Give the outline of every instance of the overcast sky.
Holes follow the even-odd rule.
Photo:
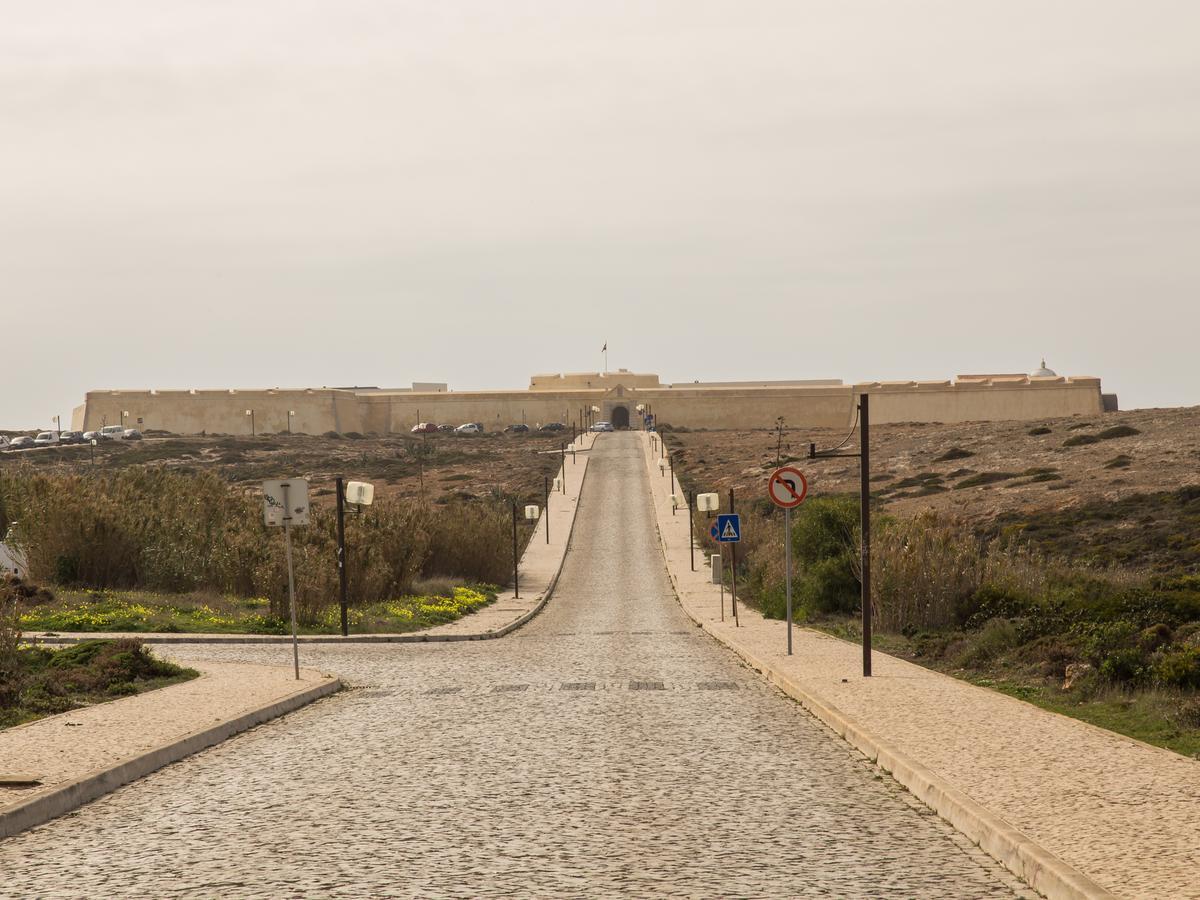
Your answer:
[[[1192,0],[907,0],[841,1],[351,0],[0,0],[0,299],[4,332],[0,426],[44,427],[94,389],[378,385],[447,380],[453,388],[524,388],[532,372],[598,370],[605,340],[611,366],[659,373],[666,381],[836,377],[851,380],[949,377],[961,372],[1029,371],[1043,357],[1061,374],[1098,374],[1126,407],[1200,403],[1200,4]]]

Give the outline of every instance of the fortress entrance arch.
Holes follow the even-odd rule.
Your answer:
[[[613,407],[611,415],[611,422],[615,428],[628,428],[630,424],[630,414],[627,406],[622,405],[618,405]]]

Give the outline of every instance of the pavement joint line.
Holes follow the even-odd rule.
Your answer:
[[[712,629],[711,624],[696,616],[684,602],[663,531],[662,512],[656,496],[655,479],[650,477],[649,493],[659,541],[673,593],[684,612],[713,639],[737,655],[768,681],[797,702],[979,847],[1036,890],[1051,899],[1115,898],[1115,895],[1043,847],[1003,819],[906,754],[876,736],[815,693],[802,686],[769,661],[762,660],[744,646]],[[648,439],[642,441],[643,457],[648,475],[653,476]],[[673,483],[668,493],[678,493]]]
[[[0,808],[0,838],[8,837],[56,818],[157,770],[217,744],[231,737],[341,690],[342,682],[336,676],[322,674],[322,681],[233,716],[85,774],[25,800]],[[166,692],[184,684],[159,689]]]

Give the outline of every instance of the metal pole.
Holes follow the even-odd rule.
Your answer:
[[[515,499],[512,504],[512,540],[513,560],[514,582],[514,599],[519,598],[519,580],[518,563],[517,506]]]
[[[693,503],[693,491],[687,491],[687,503],[688,513],[690,565],[690,570],[694,572],[695,570],[694,552],[695,548],[694,543],[694,526]]]
[[[566,480],[565,457],[565,443],[560,441],[560,455],[561,469],[562,477],[561,475],[562,490],[563,494],[566,494]]]
[[[871,525],[870,514],[870,439],[869,394],[860,395],[860,455],[861,563],[863,666],[863,677],[870,677],[872,673],[872,612],[870,558]]]
[[[723,623],[725,619],[724,610],[724,574],[722,571],[720,581],[720,619]],[[719,556],[722,562],[722,567],[724,564],[724,544],[718,544]]]
[[[787,655],[793,655],[793,618],[792,593],[791,507],[784,509],[785,572],[787,629]]]
[[[337,528],[337,562],[339,573],[340,610],[341,632],[344,637],[348,635],[347,572],[346,566],[344,521],[345,517],[344,500],[344,482],[342,476],[337,476],[335,480]]]
[[[547,476],[544,476],[544,504],[545,526],[545,534],[546,544],[550,544],[549,497],[549,480]]]
[[[737,542],[731,543],[731,606],[736,626],[740,625],[736,603],[736,556]],[[731,514],[735,512],[734,495],[734,491],[731,487],[728,492],[729,496],[729,506]]]
[[[284,506],[285,514],[283,522],[285,541],[286,562],[288,571],[288,587],[291,628],[293,640],[294,672],[296,681],[300,679],[298,654],[297,619],[294,586],[294,579],[292,553],[290,538],[290,504],[288,495],[289,487],[285,482],[282,486],[284,497]]]

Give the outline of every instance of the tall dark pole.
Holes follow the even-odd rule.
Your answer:
[[[514,582],[514,599],[519,598],[518,548],[518,536],[517,505],[515,499],[512,503],[512,540],[513,560]]]
[[[737,541],[730,544],[731,550],[731,607],[736,626],[740,625],[736,603],[736,587]],[[729,509],[731,514],[735,513],[734,489],[730,488],[728,492],[729,504]]]
[[[345,550],[344,507],[344,482],[342,476],[337,476],[335,480],[337,529],[337,561],[339,576],[341,632],[343,636],[348,636],[347,574]]]
[[[868,678],[872,673],[872,612],[870,562],[871,527],[870,522],[870,466],[869,451],[870,441],[869,396],[865,393],[860,396],[860,443],[861,571],[863,654],[863,675]]]
[[[550,528],[549,513],[549,480],[548,476],[544,476],[544,503],[545,531],[546,543],[550,544],[550,536],[549,532]]]

